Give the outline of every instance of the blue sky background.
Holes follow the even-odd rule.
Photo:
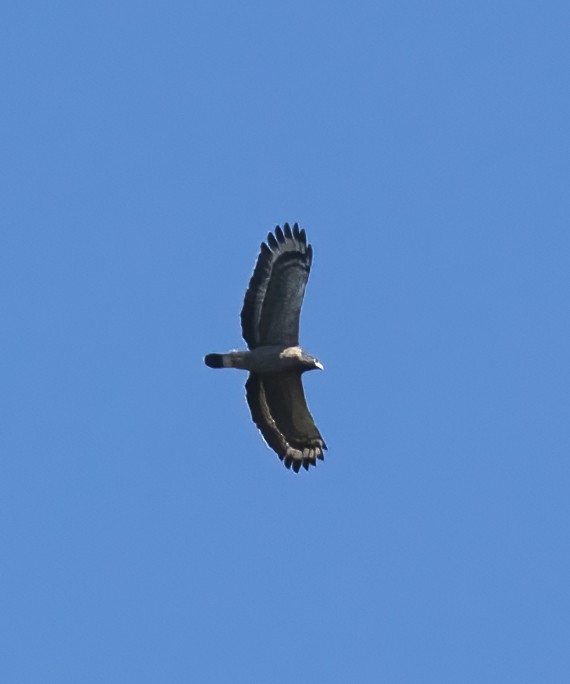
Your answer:
[[[333,3],[58,2],[4,2],[0,11],[1,167],[0,641],[2,682],[212,682],[567,683],[570,679],[570,51],[568,2],[375,2]],[[325,372],[306,375],[307,400],[330,449],[325,464],[295,477],[264,445],[245,407],[243,374],[206,369],[203,354],[241,346],[239,311],[260,243],[276,223],[300,221],[314,246],[315,258],[302,318],[302,344],[325,362]]]

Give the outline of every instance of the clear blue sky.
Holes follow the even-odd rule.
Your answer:
[[[570,677],[570,5],[565,2],[9,2],[0,9],[1,131],[0,680],[7,683],[380,682],[403,684],[569,683]],[[316,251],[301,324],[301,343],[326,365],[305,378],[309,405],[330,448],[325,463],[295,477],[262,442],[245,405],[242,373],[206,369],[203,354],[241,346],[239,312],[261,239],[283,221],[300,221]]]

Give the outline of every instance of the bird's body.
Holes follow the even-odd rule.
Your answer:
[[[316,465],[316,460],[324,458],[325,443],[317,428],[307,407],[301,381],[301,373],[314,369],[323,369],[322,364],[314,357],[303,351],[299,345],[299,329],[300,311],[312,261],[312,247],[307,245],[305,231],[294,225],[293,230],[285,223],[283,231],[278,225],[273,233],[269,233],[267,243],[263,243],[244,301],[241,317],[243,337],[250,348],[246,351],[233,351],[223,354],[207,354],[205,364],[213,368],[236,368],[250,371],[246,385],[246,396],[253,419],[269,446],[275,450],[286,466],[298,472],[301,466]]]
[[[258,373],[275,373],[287,370],[300,369],[310,370],[314,366],[322,369],[322,364],[303,352],[300,346],[290,347],[285,347],[278,345],[267,345],[244,351],[238,350],[231,351],[224,354],[208,354],[205,358],[206,365],[213,368],[236,368]]]

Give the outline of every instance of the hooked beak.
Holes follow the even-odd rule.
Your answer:
[[[319,361],[316,361],[315,363],[315,367],[321,370],[325,369],[324,368],[323,364]]]

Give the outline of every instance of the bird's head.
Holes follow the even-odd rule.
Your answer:
[[[303,370],[312,370],[316,369],[323,370],[324,368],[323,364],[316,358],[302,351],[301,359],[303,364]]]
[[[289,365],[299,369],[303,372],[316,369],[323,369],[324,367],[322,363],[315,357],[302,350],[300,346],[295,346],[286,348],[280,353],[280,358],[285,361],[289,361]]]

